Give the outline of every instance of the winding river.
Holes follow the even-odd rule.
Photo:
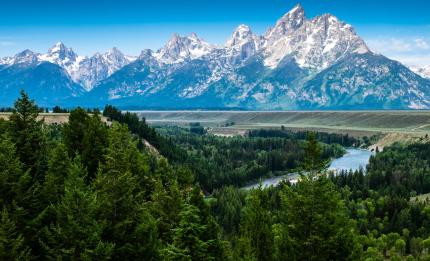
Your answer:
[[[346,153],[341,157],[332,161],[328,169],[334,171],[349,170],[353,170],[353,171],[357,170],[361,168],[365,169],[365,168],[368,163],[370,158],[374,153],[370,151],[361,149],[351,148],[347,148]],[[287,175],[265,179],[261,181],[262,186],[265,187],[275,186],[283,180],[288,180],[293,183],[297,182],[299,176],[295,172]],[[246,189],[250,189],[258,187],[260,184],[260,182],[243,187]]]

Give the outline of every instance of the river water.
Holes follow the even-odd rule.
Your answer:
[[[334,171],[349,170],[353,170],[353,171],[357,170],[361,168],[365,169],[365,168],[368,163],[370,158],[374,153],[370,151],[361,149],[352,148],[348,148],[343,156],[339,158],[332,161],[329,167],[329,170]],[[275,186],[283,180],[288,180],[292,183],[295,183],[299,177],[297,173],[292,173],[287,175],[265,179],[261,181],[262,187],[266,187]],[[247,186],[243,188],[250,189],[258,187],[261,184],[258,182]]]
[[[370,151],[361,149],[349,148],[345,150],[347,153],[340,158],[336,159],[332,161],[329,167],[329,170],[339,171],[344,170],[354,170],[352,171],[358,170],[361,168],[365,169],[365,168],[368,163],[370,158],[370,157],[375,153]]]

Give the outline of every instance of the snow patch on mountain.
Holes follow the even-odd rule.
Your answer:
[[[115,47],[103,54],[97,53],[91,57],[85,57],[84,59],[80,60],[76,70],[70,71],[71,76],[74,81],[80,84],[89,92],[97,83],[107,78],[115,72],[136,59],[135,57],[126,56]]]
[[[34,64],[39,62],[37,54],[27,49],[19,53],[12,57],[3,59],[7,62],[6,65],[21,64]]]
[[[179,63],[183,62],[187,60],[199,58],[210,53],[214,48],[214,47],[200,38],[193,32],[191,35],[183,37],[175,33],[165,46],[157,51],[154,55],[160,62],[167,64]]]
[[[301,68],[307,68],[320,71],[328,67],[340,59],[353,53],[363,54],[370,51],[362,39],[357,35],[352,26],[341,21],[329,14],[318,16],[310,20],[306,18],[304,10],[300,5],[298,5],[276,22],[276,25],[265,34],[264,52],[265,56],[265,65],[271,68],[276,68],[283,59],[288,56],[292,56]]]

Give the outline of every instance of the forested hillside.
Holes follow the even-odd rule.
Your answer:
[[[188,132],[185,128],[170,127],[164,127],[157,130],[169,138],[170,141],[178,146],[188,154],[182,163],[192,170],[195,176],[196,180],[205,191],[212,191],[227,185],[233,185],[237,187],[241,187],[252,181],[257,181],[263,177],[284,175],[298,170],[303,162],[306,136],[274,137],[219,137],[211,135],[203,135],[202,131],[192,131],[197,128],[192,126]],[[321,154],[322,159],[327,161],[333,158],[341,157],[344,153],[344,149],[337,143],[326,144],[321,142],[322,149]]]
[[[341,145],[349,146],[358,142],[354,138],[343,136],[316,134],[299,134],[267,132],[254,132],[248,137],[225,138],[206,135],[196,125],[188,130],[176,128],[153,129],[133,113],[122,113],[109,105],[102,113],[112,121],[106,125],[96,111],[90,114],[80,107],[70,111],[69,122],[63,125],[49,125],[37,119],[39,108],[24,92],[16,102],[9,120],[0,120],[0,260],[295,260],[428,260],[430,247],[430,207],[426,201],[410,201],[410,196],[430,192],[429,144],[411,145],[396,145],[385,149],[372,158],[366,172],[342,173],[336,176],[325,174],[326,160],[344,154]],[[247,190],[239,188],[245,183],[263,177],[291,171],[300,169],[305,176],[296,184],[283,183],[274,188]],[[154,153],[145,146],[144,139],[159,151]]]

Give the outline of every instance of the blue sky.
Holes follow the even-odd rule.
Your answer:
[[[176,32],[182,34],[194,32],[210,43],[222,44],[229,36],[236,26],[242,23],[249,25],[255,32],[261,34],[275,23],[277,19],[299,2],[304,6],[308,18],[325,13],[331,13],[354,26],[358,32],[373,50],[406,63],[419,65],[430,64],[430,0],[319,0],[199,0],[160,0],[156,1],[120,0],[86,0],[0,0],[0,57],[12,55],[26,48],[39,52],[44,52],[56,42],[61,41],[81,55],[90,55],[98,51],[102,52],[114,46],[131,55],[137,55],[144,48],[158,49]]]

